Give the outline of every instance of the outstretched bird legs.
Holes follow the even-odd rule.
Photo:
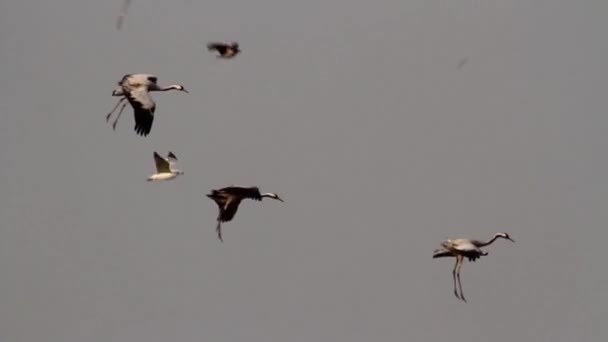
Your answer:
[[[463,264],[464,258],[463,256],[460,256],[460,262],[458,267],[457,274],[458,281],[460,293],[460,297],[465,303],[466,301],[466,300],[463,294],[462,286],[461,282],[460,275],[461,268]]]
[[[456,258],[456,262],[454,266],[453,272],[454,292],[455,296],[460,299],[466,302],[466,299],[464,298],[460,277],[460,269],[461,269],[464,258],[462,255],[457,255]],[[460,293],[459,295],[458,290],[458,288]]]
[[[221,229],[221,222],[218,218],[216,229],[216,231],[218,235],[219,240],[222,242],[223,242],[222,234]]]
[[[126,97],[122,97],[115,106],[106,117],[106,122],[108,122],[111,116],[116,110],[120,105],[122,102],[126,100]],[[112,125],[113,129],[114,130],[115,130],[117,123],[120,117],[128,102],[124,102],[126,103],[123,103],[121,108],[115,120]]]
[[[453,271],[453,275],[454,289],[454,293],[457,298],[461,298],[460,297],[458,293],[457,287],[456,272],[459,262],[459,256],[457,256]]]

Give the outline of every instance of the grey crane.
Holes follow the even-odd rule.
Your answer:
[[[481,248],[489,245],[499,238],[506,239],[515,242],[507,233],[500,232],[495,234],[491,240],[484,242],[479,240],[463,239],[448,239],[442,242],[440,247],[433,252],[433,258],[450,257],[456,257],[456,262],[453,270],[454,292],[456,297],[466,302],[463,294],[460,276],[460,270],[465,257],[470,261],[474,261],[482,256],[486,256],[488,253],[481,250]],[[459,294],[457,288],[457,279],[458,283]]]
[[[154,91],[161,91],[178,90],[188,93],[184,86],[179,84],[172,85],[165,87],[158,86],[156,76],[149,74],[126,74],[118,83],[118,87],[112,92],[112,96],[117,96],[122,97],[106,117],[106,123],[122,102],[126,100],[130,103],[133,108],[134,112],[135,125],[134,129],[138,135],[146,136],[150,133],[154,117],[156,105],[149,92]],[[124,102],[115,120],[112,125],[114,130],[115,129],[119,119],[127,104]]]
[[[208,194],[206,196],[213,200],[218,205],[219,211],[216,229],[219,240],[223,242],[221,228],[221,224],[232,220],[237,212],[239,205],[243,199],[250,199],[260,201],[265,197],[274,199],[283,202],[283,200],[275,193],[261,193],[258,187],[253,186],[247,187],[232,185],[217,190],[213,190]]]
[[[131,0],[125,0],[122,7],[118,17],[117,19],[116,26],[117,29],[120,30],[124,21],[124,19],[127,13],[129,7],[131,3]]]
[[[217,51],[219,55],[218,54],[218,58],[222,58],[229,59],[234,57],[242,51],[239,48],[239,44],[236,42],[211,42],[207,44],[207,49],[210,51]]]

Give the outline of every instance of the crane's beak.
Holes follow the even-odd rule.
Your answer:
[[[513,238],[508,237],[507,239],[514,243],[516,242],[512,239]]]
[[[282,200],[278,195],[276,199],[282,202],[284,202],[283,198]]]
[[[186,93],[189,93],[189,91],[184,88],[181,90]]]

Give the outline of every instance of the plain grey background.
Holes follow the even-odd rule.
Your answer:
[[[121,32],[113,26],[123,1],[63,0],[0,1],[0,342],[163,341],[263,342],[454,341],[604,341],[608,336],[608,270],[606,263],[608,175],[608,67],[608,2],[601,0],[351,0],[133,1]],[[103,118],[117,100],[109,95],[124,73],[156,73],[161,84],[183,83],[191,93],[154,93],[158,105],[152,133],[146,139],[135,135],[130,107],[114,132]],[[432,251],[447,237],[489,238],[498,231],[510,232],[517,244],[502,240],[489,247],[489,256],[463,266],[461,279],[469,304],[458,301],[452,293],[452,259],[432,260]],[[234,222],[224,225],[224,245],[215,238],[216,205],[204,196],[209,190],[231,184],[258,185],[262,191],[278,192],[287,202],[243,202]],[[145,178],[154,171],[152,152],[175,151],[185,175],[169,183],[146,183]],[[219,60],[204,48],[211,39],[240,41],[243,53],[231,61]]]

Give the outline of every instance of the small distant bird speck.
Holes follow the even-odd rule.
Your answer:
[[[118,17],[117,19],[116,26],[117,30],[119,30],[121,29],[126,15],[129,7],[131,3],[131,0],[125,0],[122,7]]]
[[[239,44],[235,42],[226,42],[228,43],[220,42],[211,42],[207,44],[207,49],[210,51],[217,51],[219,55],[218,56],[219,58],[230,59],[234,57],[242,51],[239,48]]]
[[[459,62],[457,67],[459,70],[467,64],[469,59],[470,58],[466,57],[462,59]]]

